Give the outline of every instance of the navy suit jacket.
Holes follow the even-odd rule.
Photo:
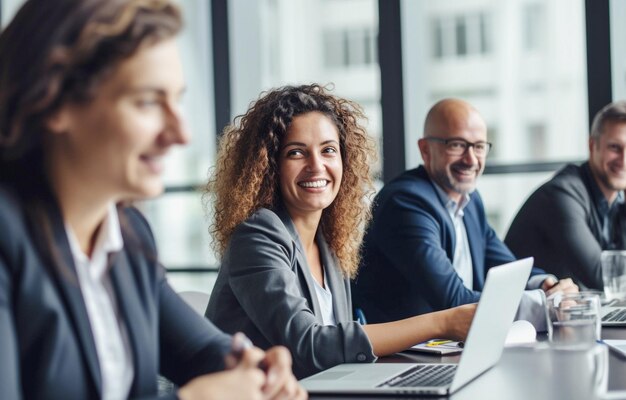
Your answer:
[[[361,269],[353,284],[353,304],[364,311],[368,323],[386,322],[479,301],[488,268],[516,260],[509,249],[499,240],[487,221],[483,204],[477,190],[470,194],[470,201],[464,211],[463,219],[467,233],[473,268],[473,290],[467,289],[453,267],[452,262],[456,242],[454,226],[448,212],[442,204],[423,166],[405,172],[385,186],[374,200],[373,219],[366,233]],[[534,268],[532,275],[543,273],[540,269]]]
[[[0,184],[0,308],[0,399],[51,399],[80,400],[101,398],[101,378],[95,345],[62,218],[54,199],[48,192],[35,190],[34,196],[44,196],[43,204],[50,219],[50,225],[27,218],[26,211],[34,198],[18,193],[6,184]],[[201,374],[223,369],[223,357],[229,350],[230,338],[193,310],[175,294],[166,281],[163,269],[156,263],[154,242],[146,221],[135,208],[120,209],[120,220],[133,229],[123,229],[124,249],[112,256],[111,280],[121,314],[127,327],[134,366],[134,376],[129,397],[149,398],[157,396],[157,372],[180,385]],[[51,267],[50,259],[38,241],[40,231],[50,232],[60,267]]]

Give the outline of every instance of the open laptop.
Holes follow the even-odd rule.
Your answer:
[[[626,326],[626,300],[615,299],[607,303],[602,305],[601,309],[602,321],[602,326],[609,326],[607,327],[616,326],[614,327]]]
[[[376,363],[372,364],[341,364],[300,381],[303,386],[311,393],[338,394],[389,394],[414,395],[418,394],[437,395],[451,394],[496,364],[501,355],[508,331],[512,323],[533,264],[532,257],[491,268],[488,272],[486,281],[476,313],[471,326],[459,364]]]

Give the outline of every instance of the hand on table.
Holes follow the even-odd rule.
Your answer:
[[[242,333],[237,333],[233,338],[232,352],[225,359],[228,370],[195,378],[179,390],[178,395],[181,400],[212,399],[292,400],[305,400],[308,396],[306,392],[298,383],[292,372],[292,360],[289,351],[282,346],[274,347],[265,352],[253,346],[251,342]]]
[[[562,293],[577,293],[579,290],[578,286],[569,278],[562,279],[560,280],[556,280],[552,277],[547,277],[541,285],[541,289],[546,293],[546,296],[549,296],[555,293],[561,292]]]

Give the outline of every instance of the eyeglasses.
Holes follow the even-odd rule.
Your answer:
[[[434,137],[426,137],[423,139],[445,144],[446,154],[454,156],[460,156],[465,154],[469,147],[473,147],[474,153],[477,157],[486,157],[492,147],[492,143],[483,141],[472,143],[463,139],[445,139]]]

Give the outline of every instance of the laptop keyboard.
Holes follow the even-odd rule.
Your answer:
[[[436,386],[448,386],[452,381],[458,365],[436,364],[435,365],[428,364],[426,365],[418,365],[382,383],[377,387],[413,387]]]
[[[603,322],[625,322],[626,320],[626,309],[623,309],[619,308],[621,309],[616,309],[612,311],[605,315],[602,319]]]

